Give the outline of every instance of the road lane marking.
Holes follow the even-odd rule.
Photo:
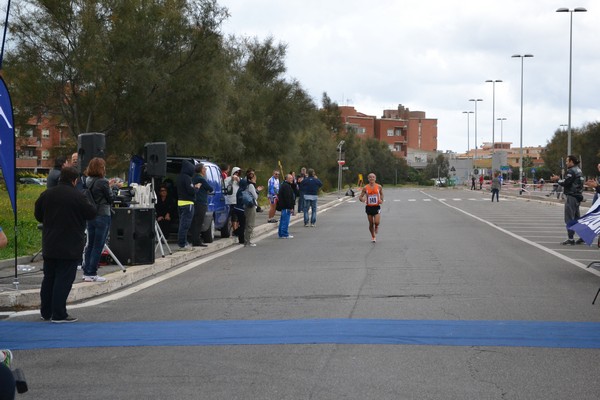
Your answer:
[[[600,272],[590,268],[587,268],[587,265],[572,259],[554,250],[548,248],[505,229],[495,224],[459,208],[451,205],[446,202],[440,202],[448,207],[460,212],[487,225],[519,240],[530,245],[548,253],[584,270],[585,271],[600,277]],[[422,192],[425,195],[437,200],[434,196],[429,195],[428,193]]]

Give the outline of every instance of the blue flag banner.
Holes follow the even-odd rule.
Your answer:
[[[587,245],[592,245],[593,242],[596,236],[600,235],[600,199],[598,199],[592,206],[585,215],[577,220],[572,221],[567,224],[567,228],[573,230],[585,241]]]
[[[15,216],[16,216],[16,199],[15,154],[15,141],[12,103],[4,79],[0,76],[0,167],[2,170],[7,189]]]

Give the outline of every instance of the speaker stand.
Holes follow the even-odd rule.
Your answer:
[[[119,265],[122,270],[123,273],[127,272],[126,271],[126,269],[118,259],[107,244],[105,244],[104,247],[105,250],[109,253],[113,260],[117,265]]]

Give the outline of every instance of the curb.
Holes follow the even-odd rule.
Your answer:
[[[210,244],[205,248],[197,248],[191,251],[182,252],[177,250],[172,253],[156,259],[154,264],[126,266],[127,272],[115,271],[103,276],[107,278],[106,282],[99,283],[76,281],[73,285],[66,304],[70,304],[112,293],[121,289],[135,284],[145,279],[152,277],[196,259],[216,252],[237,244],[237,237],[220,239]],[[40,299],[39,288],[34,289],[17,290],[0,293],[0,310],[7,310],[40,308]],[[277,230],[279,224],[267,223],[255,227],[253,236],[259,236],[269,232]],[[319,206],[318,214],[322,211],[332,207],[336,204],[352,198],[347,196],[343,196]],[[300,214],[296,214],[290,219],[290,223],[300,218]],[[30,256],[22,258],[30,259]]]

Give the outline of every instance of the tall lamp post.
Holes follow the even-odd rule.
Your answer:
[[[484,100],[481,99],[470,99],[468,100],[474,102],[475,105],[474,110],[474,128],[475,126],[474,132],[475,148],[474,159],[478,158],[477,157],[477,103]]]
[[[569,77],[568,110],[568,149],[567,154],[570,155],[572,150],[571,143],[572,143],[571,122],[571,109],[572,87],[572,36],[573,16],[573,12],[588,12],[584,7],[578,7],[574,9],[562,8],[557,9],[556,12],[566,12],[570,13],[570,29],[569,62]]]
[[[464,112],[462,113],[467,115],[467,144],[468,142],[467,150],[467,154],[470,150],[470,114],[473,114],[473,111],[462,111]]]
[[[521,58],[521,97],[520,128],[520,151],[519,174],[519,179],[522,185],[523,175],[523,70],[524,58],[530,58],[534,56],[530,54],[518,55],[512,55],[512,58]],[[520,190],[520,194],[522,194],[522,190]]]
[[[494,153],[495,149],[495,84],[498,82],[504,82],[501,80],[487,80],[484,82],[488,83],[492,83],[493,89],[493,104],[492,111],[493,109],[492,117],[492,121],[493,125],[492,130],[492,154]]]
[[[342,158],[342,148],[346,141],[342,140],[338,143],[337,149],[339,153],[338,160],[338,193],[342,192],[341,191],[342,181],[342,169],[345,162]]]
[[[503,117],[499,118],[497,118],[498,122],[499,120],[501,124],[501,143],[503,143],[503,121],[507,120],[507,118]]]

